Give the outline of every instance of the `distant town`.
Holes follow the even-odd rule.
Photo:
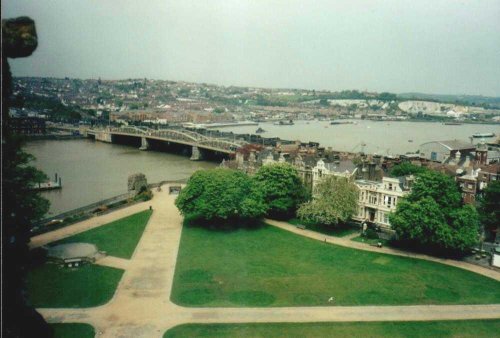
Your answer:
[[[249,87],[223,86],[201,83],[178,82],[146,79],[110,80],[92,79],[86,80],[66,78],[62,79],[34,77],[23,77],[13,79],[13,98],[11,115],[37,117],[54,121],[96,123],[120,122],[125,123],[139,122],[152,124],[199,123],[213,123],[243,121],[278,121],[351,118],[396,121],[402,120],[431,121],[458,123],[500,123],[500,97],[433,95],[410,93],[404,94],[380,93],[352,90],[336,92],[329,91],[294,89],[272,89]]]

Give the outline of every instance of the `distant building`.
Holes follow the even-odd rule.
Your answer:
[[[46,122],[44,119],[36,117],[11,117],[9,120],[9,124],[10,128],[14,133],[27,135],[40,134],[46,134]]]
[[[312,185],[313,189],[320,180],[325,177],[328,176],[344,177],[351,181],[356,177],[357,168],[352,161],[348,160],[338,160],[331,163],[325,163],[321,158],[317,163],[315,167],[312,168]]]
[[[491,164],[489,165],[480,165],[475,168],[469,168],[465,174],[456,177],[456,181],[457,181],[460,187],[462,192],[462,196],[464,203],[473,204],[477,201],[477,195],[480,195],[484,189],[486,189],[489,183],[496,180],[500,180],[500,164]]]
[[[428,160],[443,163],[448,163],[457,162],[458,165],[460,161],[464,161],[467,156],[474,156],[476,148],[473,144],[457,140],[449,140],[447,141],[438,141],[428,142],[420,145],[420,157]]]
[[[390,229],[389,214],[395,211],[398,203],[399,199],[409,193],[414,177],[410,176],[397,178],[384,177],[381,182],[362,180],[356,180],[355,183],[359,190],[358,213],[352,218],[361,222],[368,222],[376,225],[384,229]]]

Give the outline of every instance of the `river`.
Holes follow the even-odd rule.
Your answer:
[[[72,140],[68,141],[37,141],[28,143],[26,150],[37,157],[35,165],[52,178],[56,172],[62,177],[63,189],[42,193],[51,203],[50,213],[56,214],[96,202],[102,199],[125,193],[127,189],[127,179],[130,174],[141,172],[145,174],[149,182],[158,182],[164,180],[175,180],[187,178],[196,170],[216,167],[217,163],[190,161],[188,157],[166,153],[139,150],[133,147],[85,140]],[[477,132],[489,132],[500,133],[500,125],[490,125],[468,124],[452,126],[436,123],[414,122],[380,122],[357,120],[357,124],[331,125],[326,121],[297,121],[293,126],[280,126],[269,123],[260,123],[260,127],[266,130],[263,137],[279,137],[283,139],[319,142],[323,146],[343,151],[360,151],[363,143],[365,153],[392,154],[401,154],[418,150],[420,144],[431,141],[457,139],[470,142],[469,136]],[[222,130],[240,133],[255,133],[257,126],[226,127]]]
[[[216,167],[216,163],[200,161],[190,161],[188,157],[166,153],[141,151],[133,147],[114,144],[103,143],[90,140],[69,140],[62,141],[49,140],[29,142],[24,149],[36,157],[35,166],[42,170],[53,180],[56,172],[62,179],[63,189],[43,192],[43,196],[51,202],[51,207],[49,213],[54,215],[86,205],[127,192],[127,179],[130,174],[139,173],[144,173],[149,183],[153,183],[165,180],[176,180],[188,178],[195,171],[199,169],[206,169]]]
[[[420,144],[431,141],[446,140],[451,140],[455,139],[470,142],[469,136],[478,132],[494,132],[497,136],[500,132],[500,125],[473,124],[453,125],[446,125],[434,122],[382,122],[363,120],[355,120],[356,124],[330,125],[330,121],[296,121],[294,125],[288,126],[279,126],[269,122],[261,123],[257,126],[225,127],[223,131],[232,131],[236,133],[254,133],[258,127],[267,131],[259,135],[263,137],[277,137],[288,140],[300,140],[304,142],[318,142],[325,147],[331,147],[335,150],[354,152],[360,151],[362,142],[366,144],[364,151],[372,154],[377,153],[383,155],[394,155],[417,151]],[[475,143],[480,141],[476,138]]]

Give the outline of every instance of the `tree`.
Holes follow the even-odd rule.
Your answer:
[[[285,219],[293,217],[298,205],[306,200],[307,196],[307,192],[296,169],[287,163],[278,163],[263,166],[259,169],[253,178],[257,188],[262,194],[267,207],[267,215],[274,218]]]
[[[328,225],[335,225],[348,220],[357,212],[358,204],[358,196],[359,192],[355,184],[344,178],[338,178],[334,176],[327,176],[320,181],[316,186],[314,190],[313,199],[301,205],[296,214],[304,221]]]
[[[252,184],[252,180],[243,172],[227,169],[215,169],[209,170],[198,171],[193,174],[188,181],[186,186],[180,193],[175,202],[176,205],[183,215],[190,221],[207,221],[211,223],[218,222],[227,223],[235,220],[256,219],[262,217],[266,210],[262,195],[256,190]]]
[[[322,106],[329,106],[329,104],[328,99],[324,98],[323,98],[319,100],[319,104]]]
[[[488,184],[487,188],[483,192],[483,196],[479,200],[480,205],[479,206],[480,221],[484,228],[487,238],[494,238],[495,234],[498,230],[500,226],[500,181],[493,181]]]
[[[10,104],[9,99],[12,93],[10,68],[7,61],[8,57],[22,57],[29,56],[37,46],[37,39],[34,22],[30,18],[22,17],[16,19],[2,20],[2,197],[1,201],[2,229],[2,308],[6,310],[2,312],[2,337],[52,337],[51,329],[44,320],[42,316],[31,307],[26,299],[25,275],[29,257],[28,243],[30,239],[30,231],[32,223],[41,217],[48,211],[49,203],[36,192],[32,188],[44,175],[29,164],[33,157],[22,151],[22,139],[11,132],[8,112]]]
[[[429,170],[420,174],[413,185],[411,193],[408,196],[408,200],[412,202],[418,201],[426,197],[430,197],[436,201],[440,207],[444,210],[445,214],[450,214],[450,212],[460,207],[461,207],[461,194],[457,183],[450,177],[438,172]]]
[[[426,171],[428,169],[427,168],[420,166],[418,166],[408,162],[404,162],[400,164],[399,164],[390,169],[389,175],[392,177],[398,177],[410,175],[417,175],[422,173]]]
[[[441,254],[463,254],[478,242],[479,227],[478,214],[473,206],[462,204],[459,188],[452,178],[440,173],[432,171],[425,171],[417,177],[410,193],[398,203],[395,213],[390,214],[390,222],[392,227],[396,232],[398,238],[402,243],[406,243],[418,248]]]

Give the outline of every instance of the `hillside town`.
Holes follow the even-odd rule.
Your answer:
[[[13,114],[61,121],[76,122],[81,121],[102,123],[111,121],[146,122],[153,124],[200,123],[230,122],[247,120],[260,121],[302,120],[348,118],[396,121],[405,120],[422,120],[472,123],[476,122],[496,123],[500,122],[500,102],[485,98],[483,103],[480,98],[473,101],[444,102],[409,99],[404,96],[388,93],[365,92],[354,90],[348,90],[339,92],[295,89],[272,89],[248,87],[222,86],[217,85],[144,79],[112,80],[90,79],[91,80],[23,77],[13,79]]]

